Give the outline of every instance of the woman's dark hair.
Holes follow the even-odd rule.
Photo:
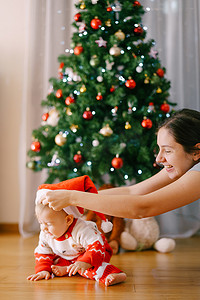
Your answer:
[[[165,120],[159,127],[158,130],[161,128],[165,128],[169,130],[170,134],[174,137],[175,141],[183,146],[185,152],[190,153],[191,153],[198,148],[194,148],[197,143],[200,143],[200,112],[194,110],[188,109],[183,109],[174,113],[170,118]]]

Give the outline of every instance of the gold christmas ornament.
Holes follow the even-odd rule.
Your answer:
[[[55,139],[55,143],[59,146],[63,146],[66,142],[67,141],[66,137],[65,137],[60,133],[56,135]]]
[[[83,1],[80,6],[80,9],[84,10],[86,7],[85,3]]]
[[[111,49],[110,47],[110,52],[109,50],[110,55],[115,56],[119,56],[121,53],[121,49],[116,45],[114,45]]]
[[[86,89],[85,85],[82,85],[81,89],[80,87],[80,92],[82,93],[86,92],[87,89]]]
[[[75,131],[76,133],[79,127],[78,125],[72,124],[70,127],[71,131],[75,133]]]
[[[72,114],[71,110],[68,106],[66,109],[66,114],[69,116],[73,115]]]
[[[156,91],[156,93],[162,93],[162,89],[159,87]]]
[[[114,35],[119,39],[117,40],[121,40],[121,41],[125,39],[125,34],[120,30],[118,30]]]
[[[111,19],[108,19],[105,23],[105,24],[107,27],[111,27]]]
[[[150,80],[149,76],[148,78],[147,76],[144,81],[145,84],[149,84]]]
[[[113,130],[110,128],[109,124],[106,124],[106,127],[105,125],[102,129],[101,127],[100,134],[102,134],[102,135],[107,137],[112,135],[113,134]]]
[[[125,127],[126,131],[127,130],[131,129],[131,126],[129,122],[126,122]]]

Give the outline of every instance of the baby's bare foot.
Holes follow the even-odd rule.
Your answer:
[[[108,286],[120,283],[126,280],[126,276],[127,277],[125,273],[113,273],[107,276],[105,281],[105,285]]]
[[[52,265],[51,268],[53,273],[57,276],[63,276],[68,274],[67,270],[67,266],[62,266]]]

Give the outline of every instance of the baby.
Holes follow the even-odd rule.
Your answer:
[[[40,224],[41,230],[39,238],[39,243],[35,250],[35,274],[28,276],[28,280],[36,281],[43,279],[50,279],[54,273],[55,276],[74,275],[78,272],[81,276],[101,282],[107,286],[113,285],[122,282],[126,280],[126,274],[116,267],[110,264],[109,262],[112,255],[112,250],[105,238],[97,229],[96,223],[82,220],[81,218],[75,218],[72,214],[68,214],[63,210],[59,211],[55,211],[48,206],[45,206],[40,203],[36,203],[36,215]]]

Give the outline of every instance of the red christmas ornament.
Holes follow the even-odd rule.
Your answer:
[[[164,70],[160,68],[156,71],[156,72],[158,76],[162,78],[163,76],[164,78]]]
[[[49,113],[44,113],[42,116],[42,120],[44,121],[48,121],[47,120],[49,116]]]
[[[139,26],[134,29],[134,33],[137,35],[142,35],[144,30],[143,29],[141,26]]]
[[[166,112],[164,113],[168,113],[170,111],[170,107],[169,104],[165,103],[163,103],[160,107],[161,111]]]
[[[96,17],[93,19],[92,19],[90,24],[93,29],[97,30],[102,24],[101,20]]]
[[[141,5],[139,1],[134,1],[133,6],[137,6],[137,7],[141,6]]]
[[[113,158],[111,163],[112,165],[115,169],[119,169],[122,168],[123,164],[123,162],[122,158],[121,158],[117,156],[114,158]]]
[[[110,89],[110,92],[114,92],[115,91],[115,87],[113,85]]]
[[[31,150],[35,152],[40,152],[41,148],[41,146],[40,142],[37,141],[33,141],[35,142],[32,142],[31,146]]]
[[[85,112],[83,114],[83,118],[86,120],[91,120],[93,117],[93,115],[89,108],[87,108]]]
[[[144,119],[141,124],[142,126],[143,127],[147,129],[150,129],[152,126],[153,125],[152,122],[149,118],[144,117]]]
[[[65,63],[61,62],[59,67],[59,71],[63,71],[62,70],[64,66],[64,64]]]
[[[66,96],[65,103],[67,105],[71,105],[69,104],[75,103],[75,99],[73,97],[69,96],[67,98]]]
[[[76,22],[80,22],[81,20],[81,15],[82,14],[78,13],[74,15],[74,19]]]
[[[128,87],[130,89],[134,89],[136,85],[136,82],[132,79],[128,79],[125,84],[127,88]]]
[[[74,54],[76,55],[80,55],[83,51],[84,50],[82,46],[76,46],[74,49]]]
[[[56,96],[57,98],[61,98],[63,96],[61,88],[60,90],[59,88],[56,92]]]
[[[78,154],[75,154],[73,158],[76,163],[82,163],[83,161],[83,157],[80,152],[79,150],[77,153]]]
[[[102,97],[101,93],[98,93],[98,95],[96,97],[97,100],[99,101],[103,99],[103,95]]]
[[[107,12],[111,12],[112,11],[112,7],[107,7]]]

